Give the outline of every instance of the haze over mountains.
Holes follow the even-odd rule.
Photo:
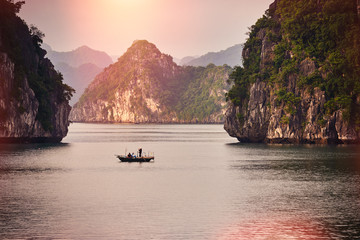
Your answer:
[[[70,105],[74,105],[79,99],[84,92],[85,89],[104,68],[117,61],[120,56],[114,55],[109,55],[103,51],[95,50],[87,46],[82,46],[72,51],[60,52],[54,50],[48,45],[44,43],[42,46],[47,52],[46,56],[51,60],[54,65],[56,70],[60,71],[63,75],[65,83],[73,87],[76,91],[76,92],[70,101]],[[225,64],[232,67],[242,65],[241,52],[243,48],[243,44],[238,44],[218,52],[210,52],[201,56],[190,56],[179,59],[174,58],[174,62],[181,66],[201,66],[205,67],[210,64],[213,64],[217,66],[221,66]]]
[[[113,62],[110,56],[104,52],[95,50],[85,46],[80,47],[74,50],[66,52],[60,52],[54,51],[48,44],[43,44],[42,46],[47,52],[46,56],[51,60],[54,65],[56,70],[60,71],[63,75],[65,83],[73,87],[76,91],[76,92],[70,101],[70,105],[74,105],[79,99],[85,89],[95,77],[99,73],[107,66],[113,63]]]
[[[205,67],[209,64],[214,64],[217,66],[221,66],[225,64],[232,67],[238,66],[242,66],[242,56],[243,44],[237,44],[224,50],[216,52],[209,52],[200,56],[188,56],[181,58],[175,58],[173,55],[173,61],[177,64],[181,66],[201,66]],[[116,62],[121,55],[111,55],[113,61]]]
[[[59,141],[66,135],[70,108],[68,104],[74,88],[78,91],[71,103],[75,103],[85,88],[85,92],[74,107],[71,116],[74,121],[98,122],[175,123],[216,123],[225,122],[225,129],[233,136],[244,142],[345,143],[360,143],[360,87],[359,76],[360,54],[359,50],[360,20],[360,2],[356,0],[342,2],[337,0],[308,1],[309,5],[295,4],[289,0],[275,1],[267,12],[250,29],[249,37],[241,54],[242,45],[236,45],[223,51],[206,54],[200,57],[183,59],[184,66],[177,66],[170,55],[161,53],[155,45],[144,40],[136,41],[113,65],[110,55],[84,46],[68,52],[57,52],[45,45],[47,52],[41,48],[43,33],[34,26],[30,27],[16,15],[24,2],[0,0],[0,111],[0,136],[7,141]],[[63,83],[61,74],[55,71],[52,63],[46,57],[50,58],[70,86]],[[244,59],[242,67],[231,68],[230,66],[241,65],[241,55]],[[228,104],[232,104],[224,117]]]
[[[233,46],[221,51],[217,52],[210,52],[199,57],[197,56],[188,56],[176,61],[174,58],[174,60],[178,65],[195,66],[202,66],[204,67],[211,63],[216,65],[217,66],[221,66],[225,64],[232,67],[237,66],[242,66],[242,54],[243,44],[237,44]]]
[[[223,121],[226,106],[225,93],[231,86],[227,81],[232,68],[226,65],[218,66],[210,63],[207,67],[179,66],[173,62],[173,58],[169,55],[161,53],[155,45],[145,40],[138,40],[119,58],[117,62],[106,68],[102,73],[98,74],[75,105],[70,116],[71,121],[88,122],[116,122],[159,123],[219,123]]]
[[[104,68],[113,63],[111,57],[106,53],[102,51],[95,50],[87,46],[83,46],[79,47],[74,50],[65,52],[60,52],[53,50],[50,46],[46,44],[42,44],[42,46],[47,52],[47,57],[56,65],[60,63],[66,63],[73,67],[78,67],[84,64],[89,63],[93,63],[99,67]]]

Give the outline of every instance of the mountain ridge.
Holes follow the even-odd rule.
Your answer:
[[[59,63],[63,62],[73,67],[78,67],[84,64],[89,62],[93,63],[99,67],[104,68],[113,63],[112,59],[108,54],[103,51],[95,50],[85,45],[76,48],[76,49],[69,51],[64,51],[62,52],[53,50],[52,47],[47,44],[43,44],[45,49],[47,52],[47,57],[53,61],[55,66]]]
[[[102,51],[95,50],[85,45],[79,47],[72,51],[62,52],[54,51],[49,44],[43,44],[44,49],[47,51],[47,57],[54,63],[55,69],[61,72],[63,76],[65,83],[73,87],[76,91],[70,101],[70,105],[74,105],[78,101],[80,97],[83,93],[86,88],[95,77],[98,74],[106,67],[113,63],[111,57]]]
[[[233,67],[238,66],[242,66],[242,62],[241,53],[243,48],[243,44],[236,44],[224,50],[223,50],[216,52],[209,52],[203,55],[199,56],[188,56],[181,59],[178,64],[180,65],[197,66],[202,66],[204,67],[211,63],[216,65],[217,66],[221,66],[225,64],[230,66]]]
[[[138,40],[119,58],[117,62],[106,68],[94,80],[89,86],[74,108],[70,115],[72,121],[105,122],[154,122],[158,123],[165,122],[222,122],[221,117],[225,102],[224,92],[210,92],[209,86],[219,85],[225,89],[226,81],[231,68],[227,66],[218,67],[211,65],[199,68],[191,67],[181,67],[174,63],[171,56],[160,52],[155,45],[145,40]],[[181,104],[182,100],[186,94],[193,90],[188,87],[196,82],[206,88],[209,93],[203,94],[197,91],[186,98],[194,98],[194,102],[198,101],[199,107],[191,103],[192,109],[191,111]],[[199,110],[203,106],[206,110]],[[202,112],[206,112],[205,116]]]

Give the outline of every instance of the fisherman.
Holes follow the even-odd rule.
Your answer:
[[[129,153],[127,156],[127,157],[131,158],[132,156],[130,152]]]
[[[139,148],[138,152],[139,150],[139,157],[142,157],[142,148]]]

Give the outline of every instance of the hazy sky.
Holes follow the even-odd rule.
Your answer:
[[[67,51],[72,50],[80,46],[85,45],[95,49],[104,51],[111,55],[122,55],[134,40],[145,39],[153,43],[163,52],[178,58],[195,55],[201,55],[211,51],[217,51],[225,49],[231,46],[245,41],[247,29],[257,21],[264,13],[273,0],[26,0],[26,4],[22,8],[20,15],[28,24],[33,24],[46,34],[44,41],[57,51]]]

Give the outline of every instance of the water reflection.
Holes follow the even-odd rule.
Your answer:
[[[22,153],[27,151],[40,150],[49,150],[59,148],[69,147],[69,143],[40,143],[38,144],[0,144],[0,156],[5,155],[3,154],[9,153],[13,154],[14,153]]]
[[[277,145],[256,145],[228,144],[228,149],[237,154],[229,162],[229,167],[240,180],[247,184],[246,191],[247,197],[233,198],[234,204],[240,207],[236,210],[241,220],[246,212],[245,208],[250,206],[258,208],[251,217],[229,229],[224,239],[231,239],[235,236],[246,236],[239,239],[263,239],[264,235],[277,239],[360,239],[360,172],[359,151],[356,150],[356,146],[311,146]],[[269,213],[282,213],[272,218],[268,218]],[[258,215],[258,218],[253,219],[253,215]],[[283,222],[284,217],[290,219]]]
[[[360,174],[360,163],[359,159],[360,155],[358,151],[356,151],[354,146],[341,147],[327,146],[316,147],[302,146],[275,146],[253,145],[243,147],[243,145],[232,144],[228,145],[236,154],[239,158],[233,158],[231,162],[231,168],[235,170],[250,171],[256,171],[261,170],[263,175],[263,171],[269,171],[269,177],[281,176],[283,178],[290,177],[294,180],[319,180],[323,181],[328,180],[332,180],[335,178],[344,178]]]
[[[58,143],[56,144],[0,144],[0,174],[39,174],[43,172],[49,172],[58,171],[62,170],[62,168],[50,165],[46,162],[52,162],[53,157],[54,153],[60,153],[70,147],[70,144],[64,143]]]
[[[183,124],[179,125],[165,124],[164,125],[148,124],[140,125],[128,124],[71,124],[69,130],[72,134],[63,139],[63,142],[100,142],[121,142],[125,143],[138,142],[146,142],[150,143],[155,142],[214,142],[219,140],[220,138],[229,139],[227,135],[224,131],[221,125],[212,125],[206,128],[198,127],[200,125]],[[89,130],[90,125],[91,129]]]
[[[59,143],[57,144],[26,144],[22,145],[14,144],[0,144],[0,186],[1,190],[0,195],[0,236],[7,238],[13,238],[22,239],[39,236],[35,229],[43,229],[45,232],[50,226],[49,217],[52,216],[48,213],[57,209],[52,207],[56,199],[56,190],[52,190],[56,177],[69,171],[71,169],[62,166],[60,161],[63,154],[70,148],[70,144]],[[38,188],[43,185],[46,188]],[[43,195],[46,190],[47,196]]]
[[[68,137],[64,140],[67,144],[0,146],[0,239],[7,239],[150,239],[315,239],[360,239],[360,194],[359,151],[347,146],[313,146],[246,144],[226,144],[234,141],[223,131],[222,126],[208,125],[137,125],[73,124]],[[139,147],[155,152],[156,160],[150,164],[120,164],[113,154],[123,153],[124,149],[135,149]]]
[[[239,222],[224,228],[218,239],[221,240],[237,239],[241,240],[242,239],[246,240],[251,239],[268,239],[285,240],[292,239],[290,240],[311,239],[315,240],[318,239],[331,239],[332,235],[327,231],[327,227],[320,222],[300,215],[296,217],[292,216],[288,217],[284,216],[265,216],[260,219],[243,219]]]

